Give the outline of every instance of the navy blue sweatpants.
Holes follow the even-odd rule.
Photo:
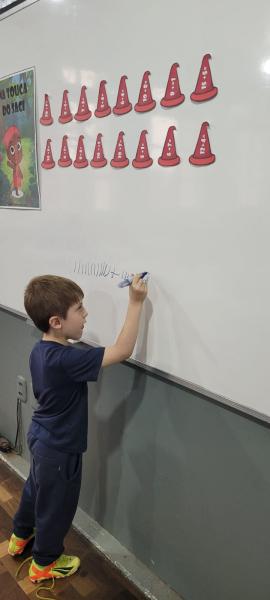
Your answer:
[[[30,473],[24,487],[19,508],[14,518],[14,533],[19,537],[28,538],[36,527],[35,538],[32,552],[34,560],[40,565],[44,566],[49,564],[58,558],[64,550],[63,541],[72,523],[77,508],[81,484],[82,462],[82,455],[63,453],[47,446],[29,434],[28,443],[31,455],[31,462]]]

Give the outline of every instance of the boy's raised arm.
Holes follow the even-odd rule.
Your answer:
[[[133,351],[137,338],[142,307],[147,294],[147,285],[141,278],[140,273],[133,278],[133,281],[129,289],[129,302],[125,321],[122,329],[114,345],[106,347],[102,363],[102,367],[108,366],[112,364],[118,363],[130,357]]]

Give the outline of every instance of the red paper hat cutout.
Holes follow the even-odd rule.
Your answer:
[[[198,139],[195,150],[193,155],[189,157],[190,163],[197,166],[204,166],[214,163],[216,158],[214,154],[212,154],[207,130],[209,126],[209,122],[204,122],[201,127],[200,133]]]
[[[69,105],[68,94],[68,90],[64,90],[63,95],[61,111],[61,113],[58,119],[60,123],[64,124],[71,121],[73,119],[73,115],[71,113]]]
[[[180,161],[180,157],[177,155],[176,150],[174,135],[174,131],[176,130],[176,126],[170,126],[167,133],[162,153],[161,157],[158,160],[159,165],[166,167],[179,165]]]
[[[101,168],[107,165],[107,160],[104,156],[104,155],[102,143],[101,137],[102,139],[102,135],[100,132],[97,136],[96,141],[93,159],[90,161],[90,165],[95,168]]]
[[[116,104],[113,109],[114,114],[118,115],[122,115],[127,113],[131,111],[132,109],[132,105],[129,100],[126,83],[127,76],[123,75],[120,80]]]
[[[185,101],[185,95],[181,93],[180,85],[177,70],[179,67],[179,63],[174,63],[171,67],[166,89],[165,95],[162,99],[160,103],[164,108],[173,107],[179,105]]]
[[[124,142],[123,135],[124,137],[124,133],[125,132],[121,131],[118,136],[117,142],[115,150],[114,157],[111,161],[110,163],[112,167],[117,168],[123,168],[128,166],[129,164],[129,160],[126,156]]]
[[[86,93],[87,86],[83,85],[81,89],[79,104],[78,110],[74,117],[77,121],[83,121],[87,120],[91,117],[92,113],[90,109],[89,108]]]
[[[136,168],[140,169],[149,167],[153,164],[153,160],[149,155],[148,147],[146,138],[147,130],[143,130],[140,135],[136,156],[134,160],[132,161],[132,165]]]
[[[51,113],[50,103],[48,94],[45,94],[44,99],[44,105],[42,117],[40,119],[40,123],[43,125],[47,126],[52,124],[53,123],[53,119]]]
[[[60,157],[58,161],[58,165],[61,167],[69,167],[72,163],[71,157],[70,157],[69,153],[68,144],[67,139],[68,141],[68,136],[66,135],[64,135],[62,140],[62,144]]]
[[[88,166],[88,161],[86,158],[84,144],[83,140],[85,136],[81,135],[80,134],[77,147],[76,158],[73,164],[75,168],[83,168],[87,166]]]
[[[108,103],[107,95],[105,86],[107,82],[103,79],[100,83],[98,99],[97,107],[95,111],[95,116],[100,118],[108,116],[111,112],[111,109]]]
[[[213,85],[212,77],[209,62],[211,58],[211,54],[207,53],[203,58],[195,90],[190,97],[194,102],[201,102],[209,100],[215,97],[218,92],[218,88]]]
[[[55,162],[53,158],[51,146],[52,139],[48,139],[46,145],[44,156],[44,158],[41,164],[41,166],[45,169],[51,169],[55,166]]]
[[[143,76],[139,96],[138,101],[133,109],[137,112],[146,112],[154,109],[156,105],[156,101],[152,97],[151,89],[149,79],[150,72],[146,71]]]

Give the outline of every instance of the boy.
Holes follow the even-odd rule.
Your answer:
[[[38,402],[38,407],[34,412],[27,438],[31,456],[30,473],[24,487],[19,508],[14,518],[14,531],[10,539],[8,553],[13,556],[21,555],[30,540],[35,537],[29,574],[31,582],[39,582],[47,579],[67,577],[76,572],[80,564],[80,558],[63,554],[63,540],[72,523],[77,507],[81,483],[82,455],[87,446],[88,400],[87,381],[96,381],[101,368],[127,359],[132,353],[136,341],[143,302],[147,294],[147,286],[137,274],[129,290],[129,302],[124,325],[114,345],[104,348],[78,349],[68,344],[68,339],[80,340],[88,313],[83,305],[83,291],[76,283],[68,279],[47,274],[32,279],[25,290],[24,303],[26,311],[35,324],[43,333],[42,339],[35,344],[30,356],[30,368],[34,394]]]

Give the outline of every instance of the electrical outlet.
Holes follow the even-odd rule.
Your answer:
[[[27,402],[27,383],[24,377],[22,376],[17,376],[17,399],[18,399],[22,402]]]

